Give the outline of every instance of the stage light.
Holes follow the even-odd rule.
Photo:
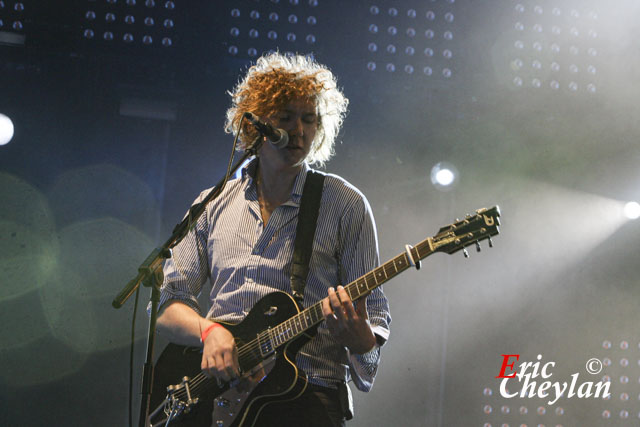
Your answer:
[[[457,169],[451,164],[447,162],[440,162],[432,167],[430,176],[432,184],[438,189],[443,190],[448,190],[456,181],[458,174]]]
[[[5,145],[10,142],[14,134],[14,126],[10,118],[5,115],[0,113],[0,145]]]
[[[627,218],[632,219],[636,219],[640,217],[640,204],[637,202],[628,202],[624,207],[624,214]]]
[[[453,28],[455,17],[452,7],[453,2],[446,2],[446,5],[430,5],[428,9],[420,10],[413,4],[402,7],[394,7],[384,8],[373,5],[368,8],[371,20],[368,24],[368,32],[372,42],[381,48],[374,51],[368,48],[369,60],[364,62],[368,67],[369,62],[382,63],[395,63],[399,70],[404,69],[408,75],[440,77],[441,81],[452,77],[457,70],[453,63],[455,46],[448,43],[453,40]],[[409,63],[401,65],[396,63],[394,56],[403,51],[407,55],[412,56],[411,60],[405,59]],[[441,38],[446,41],[444,46],[436,50],[430,41]],[[449,61],[446,63],[431,63],[432,58],[438,59],[442,53],[441,61]],[[390,45],[395,48],[386,49],[382,47]],[[433,74],[432,67],[439,71]],[[425,56],[415,54],[422,51]],[[423,69],[423,74],[417,71]]]

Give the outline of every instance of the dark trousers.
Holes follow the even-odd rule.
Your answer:
[[[299,426],[322,427],[345,427],[344,412],[340,400],[338,390],[313,385],[309,385],[303,394],[298,398],[292,401],[268,404],[260,413],[255,424],[258,427],[276,427]]]

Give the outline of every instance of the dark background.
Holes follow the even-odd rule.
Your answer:
[[[345,177],[367,195],[376,217],[382,262],[476,208],[501,205],[503,226],[493,248],[471,256],[435,254],[419,272],[408,272],[385,286],[394,321],[374,389],[368,394],[355,392],[356,418],[350,425],[481,426],[521,425],[571,426],[638,425],[640,414],[639,224],[622,217],[623,204],[640,198],[638,94],[640,8],[634,1],[391,1],[176,1],[173,10],[160,0],[151,8],[143,1],[6,1],[0,3],[0,112],[14,120],[14,139],[0,150],[0,424],[13,426],[70,425],[114,426],[127,424],[128,346],[134,301],[115,311],[110,303],[152,248],[162,243],[201,189],[214,185],[225,170],[233,139],[222,131],[229,91],[255,57],[248,50],[310,53],[333,70],[350,101],[350,112],[327,170]],[[553,406],[538,398],[501,398],[497,378],[504,354],[520,354],[520,361],[555,361],[552,381],[570,381],[572,373],[580,373],[580,382],[611,379],[611,399],[561,399]],[[137,423],[138,393],[147,317],[142,308],[137,315],[133,423]],[[452,190],[440,191],[430,183],[430,169],[441,160],[454,164],[460,174]],[[588,375],[584,363],[595,356],[606,364],[601,375]],[[7,36],[24,36],[24,43],[9,44]],[[149,294],[146,289],[140,294],[143,309]]]

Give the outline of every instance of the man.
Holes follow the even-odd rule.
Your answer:
[[[225,382],[239,377],[238,351],[233,336],[225,327],[217,327],[216,322],[239,323],[261,297],[278,290],[291,293],[290,272],[300,200],[310,164],[322,164],[332,156],[334,141],[346,112],[348,101],[337,87],[335,77],[327,68],[304,56],[287,57],[275,52],[260,58],[231,94],[232,106],[227,112],[226,131],[236,133],[244,112],[251,112],[289,133],[289,144],[281,150],[265,141],[257,155],[242,171],[242,177],[228,182],[221,195],[210,203],[191,233],[173,249],[172,257],[165,262],[158,329],[175,343],[203,347],[201,369],[208,375]],[[351,378],[360,390],[367,391],[371,388],[380,358],[380,346],[388,339],[390,319],[387,301],[379,287],[354,304],[342,287],[378,266],[377,240],[374,222],[369,204],[360,192],[340,177],[327,174],[324,181],[309,273],[304,293],[305,308],[321,300],[324,319],[316,336],[299,350],[295,364],[307,374],[309,386],[302,396],[293,401],[268,405],[261,411],[256,425],[343,425],[346,412],[338,391]],[[196,299],[207,279],[211,282],[210,311],[203,317]],[[243,149],[259,134],[244,121],[240,138]]]

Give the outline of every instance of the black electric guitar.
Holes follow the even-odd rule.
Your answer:
[[[295,399],[303,393],[307,386],[306,374],[295,366],[295,358],[299,349],[314,336],[317,325],[324,320],[320,302],[303,310],[299,309],[293,298],[286,293],[277,291],[263,297],[240,324],[222,324],[234,335],[238,351],[241,378],[222,385],[200,373],[201,349],[168,344],[156,364],[150,405],[149,426],[175,425],[204,427],[252,426],[263,407],[271,402]],[[356,300],[412,266],[419,268],[421,260],[436,252],[454,253],[462,249],[468,257],[465,247],[474,244],[480,249],[478,242],[490,238],[499,233],[499,208],[481,209],[450,225],[441,228],[437,234],[412,247],[407,244],[406,251],[344,287],[352,300]]]

